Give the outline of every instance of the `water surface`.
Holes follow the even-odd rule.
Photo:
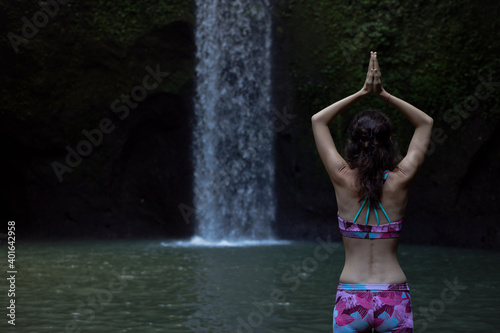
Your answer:
[[[147,241],[89,242],[18,244],[17,254],[16,307],[16,332],[130,332],[330,332],[335,291],[344,258],[343,246],[339,243],[295,242],[273,245],[235,247],[179,246],[172,242]],[[500,325],[498,300],[500,296],[500,254],[488,251],[400,245],[400,260],[410,285],[417,332],[492,332]],[[456,284],[455,295],[449,289],[449,284]]]

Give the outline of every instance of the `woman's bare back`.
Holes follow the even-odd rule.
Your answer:
[[[363,239],[343,237],[346,256],[345,265],[340,278],[340,282],[344,283],[367,284],[397,284],[406,282],[406,277],[399,264],[397,256],[399,238],[379,239]],[[398,221],[403,219],[408,197],[407,179],[401,169],[396,169],[389,173],[382,190],[381,203],[392,221]],[[340,218],[352,222],[361,207],[357,186],[357,170],[346,169],[342,174],[345,181],[335,187]],[[359,215],[361,217],[357,222],[364,225],[367,207],[364,207]],[[378,224],[372,211],[368,219],[368,224],[373,225]],[[380,217],[380,224],[388,223],[384,217]]]

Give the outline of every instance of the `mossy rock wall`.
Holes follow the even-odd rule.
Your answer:
[[[1,208],[3,220],[17,220],[20,237],[42,239],[53,238],[180,237],[192,234],[193,226],[180,212],[179,205],[192,203],[191,125],[194,64],[194,1],[91,1],[79,2],[50,0],[43,3],[51,6],[45,12],[37,2],[4,2],[0,5],[5,39],[0,48],[3,78],[1,86],[2,103],[0,107],[1,144],[5,162],[1,186],[5,196]]]

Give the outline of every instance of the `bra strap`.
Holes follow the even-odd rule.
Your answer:
[[[355,217],[353,221],[355,224],[355,222],[362,210],[367,200],[368,199],[365,199],[362,205],[358,211],[358,212]]]
[[[388,215],[383,207],[379,201],[379,205],[383,212],[389,223],[391,223],[390,219],[389,219]]]
[[[368,219],[370,210],[370,199],[368,199],[367,213],[366,214],[365,225],[369,224],[368,223]]]
[[[371,203],[370,204],[370,199],[366,198],[358,211],[353,221],[354,222],[354,224],[365,205],[368,199],[367,214],[366,212],[365,225],[367,225],[368,224],[368,220],[370,211],[370,207]],[[377,225],[380,225],[380,222],[378,213],[376,208],[375,204],[373,208],[374,210],[377,222]],[[382,206],[380,202],[379,201],[379,205],[382,210],[383,213],[387,219],[390,224],[391,222],[385,210]],[[390,171],[386,169],[383,180],[386,180]]]
[[[373,208],[374,210],[377,222],[377,225],[380,225],[380,222],[377,210],[376,211],[375,205]]]

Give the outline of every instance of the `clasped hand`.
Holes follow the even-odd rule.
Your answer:
[[[378,96],[384,91],[381,80],[381,74],[378,61],[376,52],[371,51],[371,55],[370,59],[369,66],[364,85],[362,89],[362,92],[367,95],[373,92]]]

